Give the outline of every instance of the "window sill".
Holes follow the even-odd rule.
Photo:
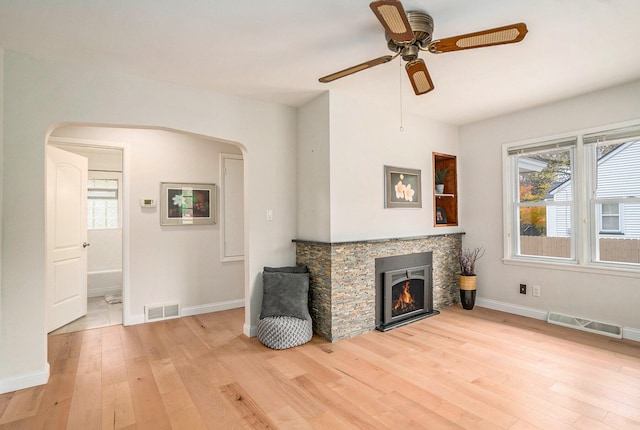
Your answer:
[[[615,276],[635,278],[640,278],[640,268],[611,266],[605,264],[591,265],[580,264],[573,262],[531,261],[533,260],[503,258],[503,264],[510,265],[546,269],[568,271],[611,276]]]

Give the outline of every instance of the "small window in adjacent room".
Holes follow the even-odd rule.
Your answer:
[[[118,179],[93,178],[88,180],[88,190],[87,194],[88,200],[87,204],[88,212],[88,221],[87,225],[88,229],[114,229],[119,228],[119,191],[119,183]]]

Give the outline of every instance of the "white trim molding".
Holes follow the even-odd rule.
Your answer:
[[[43,368],[39,371],[17,375],[2,379],[0,379],[0,394],[6,393],[32,387],[46,384],[48,382],[50,374],[50,366],[48,361]]]
[[[482,307],[505,312],[535,319],[547,321],[548,311],[546,311],[534,308],[522,306],[479,297],[476,300],[476,305]]]
[[[191,306],[186,306],[182,307],[180,317],[184,317],[197,315],[207,313],[216,312],[245,307],[245,299],[237,299],[228,301]],[[125,326],[141,324],[145,323],[145,319],[144,314],[138,314],[136,315],[132,315],[127,322],[123,324]]]
[[[482,307],[531,318],[546,321],[548,316],[548,311],[535,308],[527,307],[499,301],[478,297],[476,300],[476,305]],[[640,329],[628,327],[623,327],[622,332],[622,338],[635,341],[640,342]]]

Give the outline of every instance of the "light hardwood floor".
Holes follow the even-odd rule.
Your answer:
[[[51,377],[48,385],[0,395],[0,429],[335,429],[436,429],[447,428],[486,429],[640,429],[640,343],[608,338],[482,308],[466,311],[456,306],[441,310],[442,314],[384,333],[376,331],[332,344],[315,337],[306,345],[283,351],[271,350],[242,334],[243,310],[239,309],[129,327],[115,326],[48,337]]]
[[[122,324],[122,302],[110,304],[102,297],[90,297],[87,301],[87,314],[84,316],[50,333],[52,335],[56,334],[67,333],[96,328],[104,327],[118,324]]]

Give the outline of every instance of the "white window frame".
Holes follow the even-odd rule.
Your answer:
[[[598,209],[599,229],[599,234],[612,234],[616,235],[624,233],[624,208],[622,203],[616,203],[618,202],[610,203],[604,202],[598,205],[597,204]],[[604,217],[614,218],[614,216],[617,220],[617,229],[608,229],[608,230],[604,228]],[[617,214],[605,214],[602,210],[604,206],[613,206],[617,207]]]
[[[553,136],[545,139],[538,139],[504,144],[502,149],[503,167],[503,226],[504,236],[503,241],[504,263],[509,264],[543,267],[561,266],[567,269],[597,273],[615,273],[625,276],[640,277],[640,264],[631,263],[600,261],[597,254],[599,234],[606,234],[610,232],[601,232],[601,218],[597,206],[602,203],[640,203],[640,197],[602,198],[596,199],[596,174],[597,162],[595,155],[594,137],[604,133],[623,135],[640,132],[640,120]],[[516,149],[529,149],[543,147],[551,142],[572,139],[576,140],[574,158],[575,167],[572,177],[572,194],[573,198],[572,221],[572,259],[566,259],[551,257],[519,255],[519,223],[517,210],[520,206],[515,205],[519,193],[518,166],[511,161],[510,155]],[[620,210],[621,230],[623,225],[623,206]],[[541,205],[537,202],[529,205]]]
[[[506,197],[504,204],[505,211],[504,215],[505,223],[505,259],[537,261],[573,263],[577,262],[576,250],[578,241],[578,236],[574,227],[569,233],[571,244],[571,254],[569,258],[552,257],[520,254],[520,232],[519,209],[523,207],[560,207],[569,206],[571,210],[571,226],[577,226],[578,214],[576,204],[575,179],[570,182],[572,199],[569,204],[565,201],[556,201],[544,200],[533,202],[519,202],[519,194],[519,168],[515,154],[532,154],[538,152],[546,152],[557,149],[566,149],[570,151],[571,163],[573,167],[570,177],[575,178],[576,174],[576,149],[577,143],[574,137],[569,136],[520,145],[503,145],[503,166],[507,166],[505,177]]]

